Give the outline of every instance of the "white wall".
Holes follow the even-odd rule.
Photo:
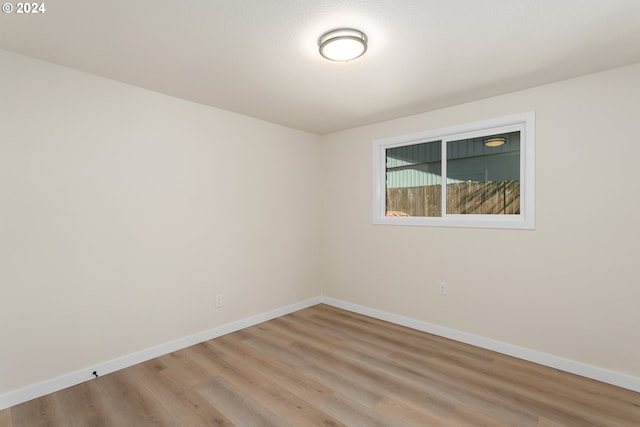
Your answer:
[[[256,314],[321,294],[317,262],[319,213],[321,168],[320,137],[199,105],[6,52],[0,53],[0,394]],[[223,293],[227,303],[222,309],[214,310],[214,294]]]
[[[324,247],[326,279],[323,289],[326,296],[565,358],[640,378],[640,255],[638,162],[640,158],[640,142],[637,135],[640,112],[640,64],[454,107],[341,132],[325,137],[325,156],[327,161]],[[372,225],[372,140],[528,111],[536,111],[536,199],[537,229],[532,231],[405,227]],[[441,279],[449,283],[449,296],[438,296],[437,285]]]

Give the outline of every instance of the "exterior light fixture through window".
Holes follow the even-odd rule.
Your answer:
[[[506,139],[503,137],[490,137],[492,138],[485,139],[483,142],[484,145],[488,147],[498,147],[503,145],[506,143]]]

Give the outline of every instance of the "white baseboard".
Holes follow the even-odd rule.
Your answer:
[[[574,374],[634,391],[640,392],[640,378],[610,370],[518,346],[445,327],[379,310],[374,309],[327,297],[323,297],[321,302],[332,306],[411,328],[490,350]]]
[[[0,395],[0,410],[76,385],[94,378],[92,373],[96,371],[99,375],[105,375],[110,373],[208,340],[282,316],[323,302],[321,297],[315,297],[310,299],[217,327],[189,336],[143,350],[135,353],[102,363],[48,380]]]
[[[0,395],[0,410],[76,385],[94,378],[92,372],[96,371],[99,375],[104,375],[211,339],[291,313],[314,305],[322,303],[375,318],[494,351],[603,382],[638,392],[640,392],[640,378],[586,364],[533,350],[418,320],[324,296],[319,296],[208,330],[109,361],[105,362],[36,384]]]

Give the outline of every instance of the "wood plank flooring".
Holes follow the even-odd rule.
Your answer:
[[[0,427],[113,426],[297,426],[513,426],[517,427],[600,426],[640,426],[640,394],[442,338],[324,305],[317,305],[96,379],[13,407],[0,412]]]

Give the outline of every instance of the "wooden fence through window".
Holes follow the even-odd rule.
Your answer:
[[[520,214],[520,182],[514,180],[504,181],[480,182],[473,181],[451,184],[447,184],[447,196],[448,214]],[[412,216],[441,216],[441,185],[433,185],[425,186],[387,189],[387,212],[403,213]]]

